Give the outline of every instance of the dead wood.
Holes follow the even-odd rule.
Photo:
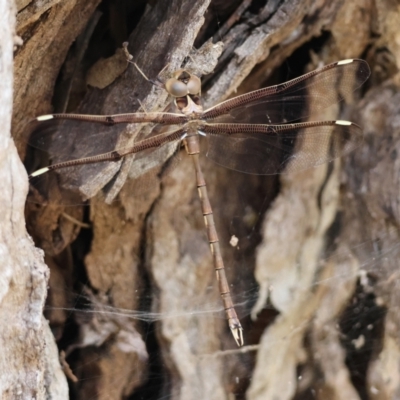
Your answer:
[[[27,207],[27,226],[37,245],[44,249],[51,275],[45,316],[50,322],[70,383],[70,398],[123,398],[226,399],[234,397],[253,399],[367,399],[399,398],[398,365],[399,358],[398,267],[399,219],[398,192],[399,80],[400,52],[398,34],[400,11],[392,2],[303,0],[252,2],[191,1],[185,0],[101,3],[101,15],[94,13],[99,1],[17,3],[17,33],[24,41],[15,51],[13,134],[21,158],[26,154],[26,122],[36,115],[46,113],[54,107],[82,113],[101,114],[165,110],[168,97],[121,58],[120,46],[126,39],[133,59],[150,79],[163,78],[185,63],[204,77],[203,95],[207,107],[233,95],[279,82],[336,60],[360,57],[369,61],[373,74],[367,85],[344,104],[312,119],[348,119],[364,126],[365,142],[353,155],[302,173],[264,179],[227,170],[204,162],[205,174],[215,214],[231,288],[245,331],[246,347],[237,350],[224,320],[196,193],[191,162],[182,153],[181,162],[152,190],[143,191],[149,176],[130,177],[130,159],[96,171],[89,170],[81,188],[91,197],[106,186],[105,198],[97,194],[88,207]],[[25,266],[18,279],[30,274],[37,290],[21,284],[21,290],[36,293],[13,306],[4,301],[1,309],[8,315],[17,315],[22,303],[38,312],[44,301],[47,272],[37,252],[26,238],[20,208],[27,178],[14,160],[17,190],[5,192],[4,206],[17,222],[3,226],[6,238],[12,233],[16,245],[4,240],[14,266]],[[21,358],[28,346],[38,372],[51,383],[46,387],[37,383],[38,393],[66,399],[65,378],[49,374],[49,364],[61,370],[43,321],[35,314],[36,327],[21,317],[21,328],[34,337],[14,348],[16,339],[4,334],[2,342]],[[100,153],[109,133],[107,126],[95,129],[96,141],[75,146],[81,135],[80,126],[63,134],[71,160],[91,152],[94,144]],[[7,159],[17,160],[9,146],[4,148]],[[118,131],[119,140],[131,141],[133,137]],[[240,240],[235,248],[228,244],[233,234]],[[11,36],[0,36],[10,48]],[[6,127],[11,107],[4,111]],[[11,106],[10,95],[2,103]],[[76,220],[91,226],[83,229]],[[13,371],[11,382],[19,383]]]

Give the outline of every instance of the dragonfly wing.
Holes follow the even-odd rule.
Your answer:
[[[112,126],[107,127],[107,132],[101,132],[100,140],[92,130],[92,123],[79,121],[78,127],[76,121],[64,121],[62,129],[54,129],[54,124],[38,131],[34,131],[29,141],[30,145],[40,149],[45,155],[44,165],[52,164],[49,171],[45,166],[45,173],[32,176],[30,182],[46,197],[50,193],[55,182],[61,191],[77,192],[83,199],[90,198],[106,185],[112,183],[115,175],[119,170],[123,158],[130,157],[129,175],[138,177],[152,168],[163,163],[175,150],[180,142],[180,137],[185,130],[170,126],[151,130],[150,126],[139,132],[141,125],[135,124]],[[63,193],[58,200],[63,204],[77,204],[76,195],[72,197]],[[71,142],[69,136],[64,132],[72,132],[74,128],[82,133]],[[79,162],[51,170],[57,164],[72,160]],[[30,173],[38,168],[37,163],[33,162],[27,169]],[[143,159],[146,155],[149,165],[144,165]],[[66,131],[66,126],[71,129]],[[98,128],[100,124],[95,124]]]
[[[157,185],[161,177],[171,172],[179,162],[179,157],[175,157],[179,152],[181,145],[181,140],[176,140],[171,142],[167,142],[156,148],[151,148],[125,157],[120,168],[118,173],[103,190],[105,195],[105,200],[107,204],[111,203],[118,194],[124,185],[127,179],[134,181],[133,188],[130,197],[147,196]]]
[[[361,144],[363,137],[361,128],[357,125],[347,121],[323,121],[281,125],[226,124],[209,124],[202,130],[207,134],[209,142],[207,157],[219,164],[231,169],[246,173],[262,175],[270,175],[280,173],[299,171],[322,164],[349,153]]]
[[[206,120],[213,120],[213,122],[228,122],[243,123],[247,122],[272,124],[285,123],[302,119],[310,115],[310,107],[312,103],[312,112],[323,110],[331,105],[343,100],[349,99],[352,92],[359,88],[368,78],[370,74],[369,66],[364,60],[346,60],[330,64],[320,69],[308,73],[285,83],[257,90],[225,101],[205,111],[202,118]]]

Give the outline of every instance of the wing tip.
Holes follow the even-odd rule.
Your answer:
[[[49,120],[54,119],[54,115],[52,114],[48,114],[46,115],[42,115],[35,118],[36,121],[40,122]]]
[[[339,61],[338,60],[337,65],[344,65],[349,64],[355,61],[355,59],[347,59]]]
[[[345,126],[355,125],[355,124],[349,121],[345,120],[336,120],[335,123],[336,125],[340,125]]]
[[[49,171],[50,169],[49,167],[46,167],[42,168],[36,171],[31,174],[30,174],[28,178],[30,179],[36,177],[45,173]]]

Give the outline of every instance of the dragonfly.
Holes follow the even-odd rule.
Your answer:
[[[58,121],[64,124],[69,121],[78,124],[84,138],[87,124],[103,125],[109,127],[125,124],[156,124],[150,134],[127,145],[112,144],[108,151],[96,153],[96,140],[93,141],[93,153],[89,156],[55,162],[30,174],[29,178],[31,182],[53,173],[57,182],[75,173],[84,165],[116,163],[128,156],[134,157],[132,165],[134,170],[136,156],[141,169],[146,161],[151,162],[160,155],[159,149],[184,147],[193,161],[196,183],[219,290],[229,328],[238,346],[244,346],[243,329],[236,312],[227,278],[217,231],[204,177],[199,159],[203,136],[208,146],[206,156],[218,164],[243,173],[265,175],[302,170],[313,167],[347,154],[361,144],[363,136],[361,127],[352,122],[343,120],[308,121],[307,117],[347,98],[368,79],[370,72],[368,64],[360,59],[347,59],[326,65],[287,82],[253,91],[227,100],[207,109],[203,109],[201,99],[201,79],[184,68],[176,71],[165,82],[159,81],[155,83],[164,88],[173,100],[174,112],[143,112],[109,115],[63,114],[51,114],[39,116],[35,120],[38,125]],[[53,137],[47,133],[39,133],[32,138],[33,146],[47,149]]]

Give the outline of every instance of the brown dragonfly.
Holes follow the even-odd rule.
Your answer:
[[[82,158],[62,161],[56,158],[54,163],[29,175],[31,182],[55,171],[57,181],[77,173],[83,165],[116,162],[129,155],[138,156],[138,160],[151,162],[160,155],[158,150],[170,146],[176,149],[183,145],[193,160],[198,191],[219,288],[229,327],[237,344],[243,346],[243,330],[235,310],[226,276],[218,237],[204,177],[199,163],[200,137],[204,136],[208,142],[207,157],[225,167],[246,173],[264,175],[295,171],[316,166],[348,153],[360,145],[363,137],[361,127],[351,122],[342,120],[330,121],[303,121],[306,117],[346,98],[369,78],[370,70],[366,62],[358,59],[349,59],[333,63],[282,84],[257,90],[232,98],[205,110],[201,104],[201,79],[185,70],[178,70],[162,85],[174,100],[176,112],[142,112],[112,115],[57,114],[44,115],[36,118],[36,122],[57,121],[78,123],[84,137],[86,124],[92,123],[113,126],[119,124],[159,124],[148,136],[126,146],[113,144],[109,151],[96,154],[96,146],[92,146],[94,154]],[[52,136],[39,130],[30,141],[34,146],[48,149]],[[74,179],[69,179],[69,187],[73,186]]]

